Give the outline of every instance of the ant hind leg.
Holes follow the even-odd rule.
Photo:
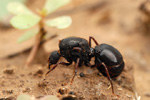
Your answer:
[[[111,77],[110,76],[109,72],[106,65],[103,63],[101,64],[104,66],[107,76],[108,80],[110,81],[112,90],[112,94],[113,94],[118,97],[120,96],[114,93],[114,89]]]

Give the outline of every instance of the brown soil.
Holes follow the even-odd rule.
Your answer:
[[[50,35],[54,34],[58,34],[58,37],[44,43],[38,52],[36,57],[34,60],[32,65],[28,68],[24,67],[25,62],[28,55],[30,51],[22,52],[31,47],[33,44],[34,39],[28,41],[22,44],[17,44],[16,41],[18,37],[22,35],[24,31],[16,30],[14,29],[0,30],[0,69],[1,67],[0,76],[0,98],[6,98],[11,97],[15,99],[18,95],[22,93],[26,93],[38,97],[46,95],[56,95],[61,97],[60,90],[63,95],[73,91],[79,100],[136,100],[135,97],[141,96],[142,100],[150,100],[150,77],[149,79],[150,73],[150,59],[149,34],[146,34],[143,32],[144,26],[142,22],[144,14],[138,9],[142,2],[139,0],[122,0],[124,1],[116,0],[104,0],[106,1],[100,0],[85,0],[81,1],[77,0],[71,3],[70,5],[59,10],[51,16],[49,18],[63,14],[69,15],[72,17],[73,21],[72,25],[68,28],[63,30],[57,30],[53,28],[46,28]],[[111,94],[111,88],[107,89],[110,84],[106,77],[102,75],[94,68],[90,68],[84,66],[80,68],[76,77],[72,85],[70,85],[70,80],[72,77],[74,68],[74,64],[68,66],[64,66],[60,65],[53,71],[45,77],[44,76],[47,71],[47,59],[50,52],[54,50],[58,50],[58,45],[59,40],[69,36],[75,36],[82,37],[88,40],[89,36],[93,36],[100,43],[107,43],[117,48],[123,55],[125,62],[125,68],[121,75],[114,79],[113,78],[114,89],[116,94],[120,95],[120,98],[119,98]],[[28,4],[31,9],[42,6],[42,0],[32,0],[31,4]],[[80,77],[80,72],[85,72],[85,77]],[[91,45],[94,47],[94,43]],[[136,93],[139,96],[135,96]],[[64,60],[63,58],[60,60]]]

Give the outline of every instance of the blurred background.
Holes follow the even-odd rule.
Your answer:
[[[68,15],[72,18],[72,22],[71,26],[65,29],[59,30],[55,28],[44,27],[49,35],[53,35],[57,34],[57,36],[47,41],[42,44],[42,49],[40,48],[33,62],[32,61],[32,66],[38,65],[45,66],[50,52],[54,50],[58,50],[58,44],[61,39],[71,36],[76,36],[84,38],[88,40],[89,36],[93,36],[97,40],[99,44],[106,43],[112,45],[118,49],[122,53],[125,60],[127,66],[133,66],[133,78],[136,89],[136,91],[142,100],[150,100],[150,85],[149,87],[150,81],[150,0],[72,0],[69,4],[65,6],[60,8],[56,11],[46,17],[46,19],[53,18],[62,15]],[[34,38],[30,39],[30,40],[20,44],[16,43],[17,39],[27,30],[19,30],[12,27],[9,23],[10,19],[11,19],[12,15],[8,13],[6,7],[9,0],[1,0],[0,3],[0,60],[1,76],[3,76],[3,71],[8,68],[15,68],[15,69],[19,68],[24,67],[24,65],[30,50],[34,43]],[[46,0],[19,0],[25,3],[32,11],[36,13],[36,10],[42,8]],[[1,83],[6,84],[2,87],[7,90],[15,87],[7,87],[7,85],[12,85],[9,83],[5,83],[2,78]],[[4,93],[2,95],[6,97],[11,94]],[[94,47],[94,43],[91,45]]]

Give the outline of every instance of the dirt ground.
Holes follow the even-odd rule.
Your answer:
[[[80,100],[140,100],[136,98],[141,96],[141,100],[150,100],[150,66],[150,54],[149,37],[150,39],[149,31],[146,31],[144,21],[145,16],[139,8],[142,2],[141,0],[87,0],[76,0],[71,3],[67,6],[59,10],[55,13],[48,17],[49,18],[61,15],[70,15],[73,21],[72,25],[68,28],[63,30],[58,30],[54,28],[50,28],[46,27],[47,31],[50,35],[57,34],[59,35],[57,37],[46,42],[43,45],[38,52],[31,66],[27,67],[24,66],[27,57],[30,51],[22,52],[31,47],[34,42],[34,38],[22,44],[17,44],[16,41],[18,37],[22,35],[24,31],[11,28],[12,29],[0,29],[0,69],[0,98],[6,98],[10,97],[14,99],[21,93],[26,93],[32,95],[36,97],[41,97],[45,95],[56,95],[60,97],[62,96],[61,94],[65,95],[72,91],[74,92],[76,97]],[[84,66],[80,67],[76,77],[72,85],[70,85],[70,80],[72,77],[74,68],[74,64],[68,66],[64,66],[60,65],[53,71],[45,77],[44,76],[48,70],[47,65],[47,60],[50,53],[54,50],[58,50],[58,46],[59,40],[71,36],[75,36],[82,37],[88,40],[89,36],[93,36],[99,43],[106,43],[112,45],[118,49],[122,54],[124,58],[125,64],[125,68],[121,75],[114,79],[113,80],[114,87],[116,95],[117,94],[121,96],[119,98],[111,94],[111,89],[108,88],[110,84],[106,77],[100,74],[95,68],[91,68]],[[30,0],[32,1],[26,4],[33,10],[38,7],[42,7],[44,1],[40,0]],[[80,77],[79,73],[84,71],[85,77]],[[94,47],[94,43],[91,45]],[[64,93],[60,93],[61,90]],[[61,60],[64,61],[63,57]]]

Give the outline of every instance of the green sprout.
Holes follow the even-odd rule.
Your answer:
[[[18,96],[16,100],[31,100],[31,97],[29,95],[25,94],[22,94]]]
[[[63,29],[69,27],[71,25],[72,21],[70,17],[68,16],[62,16],[52,19],[45,20],[45,17],[52,13],[59,8],[69,3],[71,1],[69,0],[47,0],[43,8],[44,9],[38,10],[38,15],[34,13],[26,7],[23,3],[17,2],[12,2],[8,4],[7,8],[9,12],[15,15],[10,21],[11,25],[14,27],[18,29],[28,29],[36,25],[40,26],[39,27],[31,29],[26,32],[19,38],[17,42],[20,43],[24,42],[24,41],[28,40],[34,36],[36,35],[36,38],[35,43],[32,49],[28,58],[27,59],[26,66],[27,66],[31,63],[35,56],[39,46],[43,38],[46,34],[45,25],[51,27],[55,27],[59,29]]]
[[[2,28],[7,28],[8,26],[8,29],[10,25],[9,20],[10,16],[11,18],[11,14],[8,12],[7,7],[8,4],[13,1],[13,2],[16,1],[23,3],[24,3],[28,0],[0,0],[0,25],[4,27]]]
[[[37,99],[33,99],[30,95],[24,94],[22,94],[18,96],[16,100],[35,100]],[[53,95],[48,95],[46,96],[45,96],[39,100],[60,100],[57,96]]]

